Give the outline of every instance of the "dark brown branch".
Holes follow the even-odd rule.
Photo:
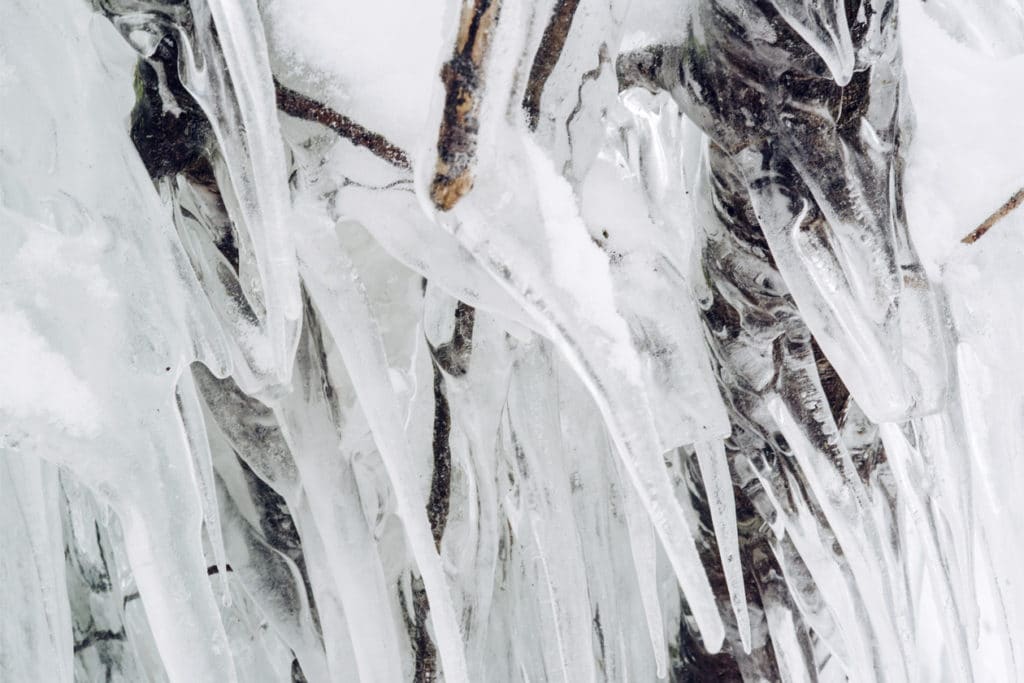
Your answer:
[[[557,0],[550,20],[543,35],[532,65],[522,105],[526,112],[529,128],[534,131],[538,124],[541,99],[546,84],[563,50],[580,0]]]
[[[394,166],[405,169],[410,168],[409,159],[405,152],[381,135],[366,128],[344,115],[312,99],[285,87],[275,80],[277,107],[283,112],[294,117],[319,123],[334,131],[357,146],[362,147]]]
[[[433,363],[434,417],[432,449],[434,457],[431,489],[426,509],[436,547],[439,552],[450,508],[451,462],[450,434],[451,426],[450,404],[447,399],[443,375],[437,363]]]
[[[960,241],[965,244],[972,244],[980,238],[1000,220],[1023,203],[1024,203],[1024,187],[1015,193],[1011,198],[974,230]]]
[[[439,551],[450,508],[451,470],[451,447],[450,443],[451,421],[450,405],[448,401],[443,372],[455,377],[463,376],[468,369],[476,309],[460,301],[457,305],[452,340],[435,349],[428,341],[433,361],[434,395],[435,405],[433,439],[434,462],[430,496],[426,508],[436,546]]]
[[[452,58],[442,68],[441,76],[446,88],[446,95],[443,118],[439,131],[437,147],[438,156],[431,188],[431,197],[434,204],[440,211],[448,211],[472,188],[483,81],[483,68],[491,43],[491,38],[499,16],[501,0],[475,0],[470,4],[464,4],[460,19],[459,30]]]
[[[427,620],[430,607],[421,576],[413,576],[411,582],[413,605],[413,620],[405,616],[406,624],[412,646],[415,664],[413,683],[434,683],[437,679],[437,652],[427,627]]]
[[[475,308],[459,300],[455,310],[455,324],[452,338],[450,342],[444,343],[435,348],[428,343],[431,353],[436,364],[447,373],[455,377],[461,377],[467,372],[472,348],[472,340],[475,321]]]

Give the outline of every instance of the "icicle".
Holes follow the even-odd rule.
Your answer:
[[[528,327],[532,326],[532,321],[508,295],[452,236],[421,213],[415,197],[411,195],[404,184],[392,190],[367,188],[353,181],[338,188],[339,218],[355,220],[364,225],[384,248],[398,260],[459,300],[500,316],[502,320],[512,321]]]
[[[237,680],[215,602],[207,578],[206,567],[198,541],[199,502],[197,499],[195,524],[183,524],[183,514],[179,508],[173,522],[182,530],[189,530],[197,536],[189,548],[166,541],[181,535],[181,531],[171,529],[171,519],[149,520],[136,509],[128,509],[119,514],[123,526],[126,551],[156,639],[156,644],[172,682],[195,680],[215,676],[227,681]],[[154,490],[142,492],[147,506],[167,506],[167,502]],[[176,593],[185,590],[192,597],[187,602],[173,599]]]
[[[0,453],[0,548],[0,580],[5,592],[3,625],[0,629],[0,673],[12,680],[45,680],[57,683],[70,683],[73,679],[72,627],[63,560],[62,526],[57,505],[58,486],[56,469],[53,465],[19,455]]]
[[[403,462],[409,458],[404,436],[396,432],[395,426],[402,424],[401,413],[387,370],[387,363],[373,316],[352,265],[339,246],[331,224],[314,213],[303,213],[304,235],[298,246],[301,272],[315,302],[322,302],[318,307],[339,348],[360,399],[367,406],[365,413],[382,456],[395,492],[397,513],[402,520],[412,552],[423,578],[431,608],[431,616],[446,678],[456,682],[467,678],[461,631],[453,610],[450,595],[422,505],[417,499]]]
[[[190,369],[186,367],[179,379],[177,394],[177,403],[187,440],[196,485],[201,499],[204,527],[211,545],[218,573],[222,591],[222,602],[225,607],[231,606],[231,598],[227,575],[227,563],[216,491],[211,454],[201,407]]]
[[[458,577],[451,587],[457,613],[463,614],[470,681],[485,678],[494,670],[486,640],[494,631],[492,623],[499,545],[499,504],[497,463],[494,457],[498,427],[507,396],[511,359],[505,331],[498,319],[478,309],[473,312],[471,329],[458,330],[460,305],[429,281],[424,296],[423,323],[425,344],[431,344],[432,363],[439,365],[441,385],[451,427],[447,439],[451,457],[448,513],[441,542],[441,555],[448,577]],[[436,421],[438,409],[434,395],[431,407]],[[456,335],[463,335],[457,346]],[[452,359],[447,366],[444,357]]]
[[[560,428],[555,416],[541,406],[557,404],[557,395],[549,352],[525,344],[517,356],[510,392],[509,407],[511,448],[518,463],[520,485],[524,491],[526,510],[524,516],[529,528],[525,533],[533,540],[530,549],[540,567],[540,575],[546,587],[542,623],[551,623],[552,638],[543,638],[547,655],[548,643],[557,645],[557,652],[551,656],[563,681],[592,680],[595,676],[591,651],[590,606],[586,590],[586,573],[571,504],[568,473],[561,455]]]
[[[750,623],[741,564],[736,526],[736,514],[732,480],[724,448],[720,441],[712,442],[698,442],[694,445],[705,487],[722,564],[744,651],[749,654],[751,644]]]
[[[921,478],[924,473],[912,471],[911,464],[916,460],[911,453],[911,447],[897,425],[887,423],[880,426],[887,453],[902,494],[901,499],[908,507],[917,532],[923,540],[929,572],[938,595],[937,603],[944,614],[943,625],[949,643],[953,645],[955,662],[958,678],[967,681],[973,680],[970,656],[958,600],[951,585],[950,568],[941,556],[934,517],[921,498],[914,481]]]
[[[241,580],[247,591],[272,624],[275,631],[296,654],[306,678],[311,683],[325,683],[329,680],[323,646],[313,624],[302,578],[296,566],[283,554],[269,546],[241,516],[218,476],[218,485],[227,535],[227,546],[232,562],[232,573]]]
[[[500,70],[489,75],[488,87],[498,92],[493,103],[484,105],[484,111],[494,111],[487,119],[487,153],[476,168],[473,192],[463,198],[448,215],[435,216],[530,313],[573,365],[599,404],[633,481],[641,492],[680,580],[684,586],[711,649],[718,649],[723,629],[679,505],[673,499],[660,458],[661,451],[646,395],[640,385],[640,368],[625,325],[612,302],[606,264],[587,241],[588,232],[581,222],[569,184],[557,174],[546,154],[529,137],[503,122],[497,112],[503,109],[502,83],[511,82],[511,74]],[[533,178],[535,187],[526,196],[515,199],[500,180],[508,176]],[[551,256],[555,254],[567,256],[566,261]]]
[[[175,180],[170,193],[174,201],[173,215],[179,238],[192,268],[199,278],[205,296],[227,338],[225,345],[229,360],[223,364],[230,368],[233,380],[246,390],[255,393],[263,389],[268,359],[272,354],[268,341],[261,332],[259,317],[246,297],[240,279],[233,266],[218,249],[218,229],[230,231],[231,222],[224,203],[232,203],[231,193],[226,191],[225,196],[220,198],[199,188],[179,175]],[[218,366],[203,362],[216,377],[227,376],[228,372],[218,371]],[[214,162],[215,174],[227,177],[221,163]]]
[[[755,577],[768,631],[773,643],[782,643],[781,648],[777,649],[775,658],[782,681],[797,683],[809,682],[817,679],[818,668],[810,641],[811,635],[799,613],[790,599],[784,577],[777,572],[766,553],[756,552],[753,562]]]
[[[398,633],[392,620],[375,619],[373,615],[388,603],[390,584],[363,509],[350,454],[346,459],[341,451],[337,426],[331,420],[332,408],[322,393],[327,381],[316,364],[321,362],[308,328],[296,357],[297,370],[294,376],[300,390],[280,400],[275,410],[304,482],[305,499],[313,513],[312,529],[316,530],[323,543],[323,552],[328,559],[323,571],[331,576],[343,609],[360,679],[387,680],[401,676]]]
[[[657,661],[665,662],[667,672],[667,647],[658,590],[657,541],[649,516],[619,462],[605,430],[592,428],[602,419],[581,381],[563,359],[557,359],[562,442],[569,458],[574,506],[580,530],[579,536],[587,567],[602,566],[608,571],[588,572],[588,590],[591,597],[597,653],[604,680],[629,680],[631,676],[650,681],[657,675]],[[654,658],[638,661],[622,652],[648,652],[654,649]],[[678,588],[669,570],[661,570],[670,577],[666,584]],[[638,629],[627,625],[647,622],[648,629]],[[643,553],[639,560],[634,556],[639,546]],[[620,550],[628,545],[631,551],[628,555]]]
[[[772,4],[793,28],[818,54],[828,67],[835,82],[841,86],[848,85],[853,75],[856,56],[847,19],[845,4],[854,0],[771,0]]]
[[[881,572],[884,565],[880,561],[882,553],[877,534],[871,527],[865,528],[867,538],[862,540],[857,531],[856,519],[870,519],[860,482],[851,475],[852,463],[842,462],[839,469],[835,469],[800,431],[796,420],[780,399],[772,402],[771,409],[782,433],[791,446],[802,471],[807,478],[844,554],[849,560],[850,567],[874,629],[875,644],[882,656],[885,670],[906,668],[906,643],[898,635],[907,631],[899,628],[893,606],[887,595],[892,589]]]
[[[664,679],[668,675],[666,656],[667,650],[662,613],[658,599],[657,586],[657,548],[655,541],[654,529],[638,497],[627,491],[623,497],[625,512],[625,517],[629,531],[629,539],[641,600],[655,660],[658,679]]]
[[[285,158],[276,114],[275,97],[261,20],[255,2],[225,3],[220,0],[192,0],[190,4],[199,54],[194,54],[188,44],[182,46],[183,82],[203,108],[213,128],[230,173],[230,182],[238,200],[237,226],[248,231],[259,280],[248,293],[264,304],[267,328],[273,356],[273,370],[279,382],[287,382],[295,336],[295,325],[300,313],[299,290],[294,248],[288,228],[290,216]],[[188,38],[180,32],[179,37],[187,43]]]
[[[276,412],[239,391],[230,381],[220,381],[198,368],[196,375],[208,403],[227,439],[247,463],[285,498],[296,517],[303,548],[319,557],[338,556],[346,559],[331,561],[309,558],[306,564],[312,576],[315,595],[328,601],[321,608],[331,672],[360,671],[364,677],[373,679],[400,676],[397,634],[391,623],[369,618],[379,604],[386,604],[388,586],[379,557],[367,527],[350,463],[340,458],[337,427],[331,420],[333,410],[322,394],[327,381],[318,367],[319,355],[307,335],[296,359],[300,370],[293,376],[303,390],[281,399]],[[347,648],[329,639],[353,637],[353,647]],[[339,650],[353,652],[352,666]],[[330,545],[323,545],[322,537],[331,539]],[[350,629],[345,622],[350,616],[353,622]],[[338,607],[344,605],[345,617]]]
[[[325,649],[330,681],[360,681],[358,659],[353,649],[353,640],[347,624],[341,600],[334,580],[330,577],[331,565],[315,523],[315,517],[305,498],[295,510],[295,518],[303,543],[303,550],[314,591]]]

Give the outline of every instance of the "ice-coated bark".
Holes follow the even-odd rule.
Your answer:
[[[687,36],[682,45],[660,45],[622,56],[617,67],[625,83],[670,91],[683,111],[706,132],[716,149],[712,166],[740,177],[758,234],[766,241],[778,269],[815,338],[862,408],[873,420],[900,420],[937,411],[944,405],[949,379],[949,346],[940,297],[928,281],[909,238],[902,209],[902,162],[898,152],[908,136],[894,2],[787,2],[773,10],[756,5],[741,12],[735,3],[707,0],[691,4]],[[805,43],[809,34],[829,39]],[[852,24],[857,44],[849,44]]]

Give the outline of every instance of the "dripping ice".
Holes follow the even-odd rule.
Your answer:
[[[1024,123],[1024,13],[1016,0],[685,0],[467,0],[463,2],[8,0],[0,14],[0,681],[285,681],[1024,680],[1020,533],[1013,522],[1024,451],[1019,260],[1024,256]]]

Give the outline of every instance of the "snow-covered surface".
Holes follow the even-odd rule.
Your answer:
[[[956,41],[925,14],[919,2],[901,3],[903,49],[910,96],[916,121],[907,160],[906,188],[908,220],[916,246],[934,274],[941,265],[970,260],[977,251],[992,251],[992,242],[998,233],[1013,236],[1020,213],[1011,214],[976,245],[959,245],[961,240],[1024,186],[1024,118],[1014,114],[1024,108],[1024,55],[1003,59],[990,57]]]
[[[273,59],[282,78],[356,120],[368,124],[404,148],[412,150],[423,134],[438,79],[438,66],[446,48],[443,31],[446,14],[452,10],[447,3],[406,0],[310,2],[306,0],[268,0],[262,9]]]

